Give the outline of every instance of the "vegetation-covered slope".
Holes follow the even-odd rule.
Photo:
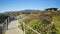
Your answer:
[[[60,24],[60,12],[59,11],[53,12],[49,12],[45,11],[45,12],[36,13],[32,13],[26,16],[25,17],[27,18],[22,17],[25,18],[23,20],[27,25],[31,27],[35,30],[42,34],[60,34],[60,26],[59,28]],[[27,27],[24,29],[26,29],[25,33],[26,31],[26,34],[38,34],[32,31],[32,30]]]

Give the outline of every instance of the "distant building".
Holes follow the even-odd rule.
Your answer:
[[[58,8],[46,8],[48,9],[44,9],[47,11],[57,11]]]

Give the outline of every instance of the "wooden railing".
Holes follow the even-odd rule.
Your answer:
[[[23,28],[23,33],[26,34],[25,30],[26,32],[25,27],[26,27],[33,31],[34,32],[38,34],[41,34],[39,32],[35,30],[31,27],[26,24],[24,23],[26,22],[22,22]],[[21,19],[20,18],[20,20],[21,20]]]
[[[0,23],[0,34],[4,34],[7,29],[8,31],[8,29],[9,17],[6,19],[5,20],[1,25]]]

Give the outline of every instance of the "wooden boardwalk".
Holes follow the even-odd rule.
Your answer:
[[[23,31],[22,30],[18,28],[18,20],[16,20],[12,21],[8,26],[8,29],[5,34],[23,34]]]

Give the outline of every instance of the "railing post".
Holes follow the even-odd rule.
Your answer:
[[[40,33],[29,26],[27,25],[23,22],[22,21],[23,27],[23,34],[25,34],[25,27],[27,27],[33,31],[38,34],[40,34]]]
[[[41,34],[29,26],[27,25],[23,22],[24,34],[25,34],[25,26],[26,26],[30,29],[38,34]]]
[[[7,29],[7,19],[5,20],[6,26],[6,31]],[[5,27],[5,24],[2,26]]]
[[[7,31],[8,29],[9,17],[7,19]]]
[[[25,34],[25,24],[23,22],[23,34]]]

